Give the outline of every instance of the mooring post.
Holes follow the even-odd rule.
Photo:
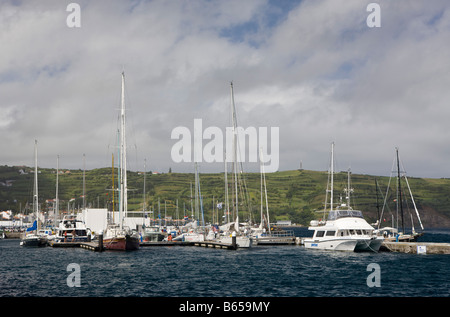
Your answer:
[[[232,247],[233,249],[237,249],[236,238],[236,233],[234,230],[232,233]]]
[[[98,247],[100,252],[104,251],[103,250],[103,231],[100,231],[98,238]]]

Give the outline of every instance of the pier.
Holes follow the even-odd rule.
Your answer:
[[[422,242],[396,242],[384,241],[382,245],[383,251],[397,252],[415,254],[450,254],[450,243],[444,243]]]
[[[97,242],[61,242],[49,241],[48,244],[50,247],[61,248],[82,248],[93,251],[99,252],[104,251],[104,248]]]
[[[161,241],[155,242],[149,241],[151,242],[141,242],[139,247],[151,247],[174,246],[190,246],[205,247],[223,249],[235,250],[239,247],[235,243],[229,244],[210,241],[193,242],[191,241]],[[104,251],[103,242],[100,240],[95,242],[61,242],[49,241],[48,244],[50,247],[61,248],[82,248],[93,251],[99,252]]]
[[[235,241],[231,244],[222,243],[211,241],[203,241],[201,242],[194,242],[194,245],[197,246],[202,247],[215,248],[232,250],[236,250],[238,247]]]
[[[192,246],[193,244],[193,242],[185,241],[145,241],[140,243],[140,247],[149,247],[168,246]]]

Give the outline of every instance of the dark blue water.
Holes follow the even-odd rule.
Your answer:
[[[307,250],[300,246],[258,246],[250,249],[228,250],[193,247],[147,247],[131,252],[94,252],[83,249],[41,248],[25,248],[19,246],[19,240],[0,240],[0,296],[46,296],[108,297],[112,296],[179,297],[318,297],[386,296],[393,297],[428,296],[433,297],[450,296],[450,255],[423,255],[392,253],[350,253]],[[80,270],[80,287],[68,287],[67,278],[72,272],[66,270],[70,263],[78,263]],[[380,265],[379,287],[368,287],[367,279],[371,271],[367,271],[367,266],[372,263]],[[450,242],[450,230],[429,231],[421,240]],[[302,228],[297,234],[305,233]]]

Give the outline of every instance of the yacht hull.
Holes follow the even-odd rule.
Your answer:
[[[20,245],[27,247],[43,247],[47,245],[47,239],[43,237],[33,237],[29,238],[22,239]]]
[[[354,251],[357,252],[378,252],[384,240],[383,238],[377,238],[368,239],[364,239],[358,240],[358,242],[356,246]]]
[[[304,242],[305,248],[310,249],[322,250],[345,251],[352,252],[354,251],[358,241],[357,240],[349,239],[332,239],[328,240],[305,240]]]

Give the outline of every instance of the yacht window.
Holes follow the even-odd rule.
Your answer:
[[[326,236],[335,236],[335,232],[337,231],[327,231],[326,234]]]
[[[316,233],[316,237],[323,237],[325,232],[326,231],[317,231]]]
[[[354,230],[348,230],[350,231],[350,235],[354,235],[355,234]]]
[[[356,230],[356,231],[358,235],[362,235],[361,230]]]

